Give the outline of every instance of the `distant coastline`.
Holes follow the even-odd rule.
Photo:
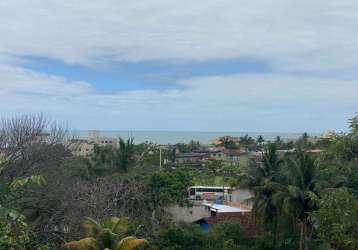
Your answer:
[[[247,134],[255,139],[256,139],[258,135],[262,135],[265,140],[275,140],[276,136],[280,136],[282,140],[296,139],[303,134],[299,133],[290,133],[268,132],[219,132],[211,132],[189,131],[132,131],[110,130],[97,130],[100,136],[110,137],[114,138],[121,137],[125,139],[130,137],[134,137],[136,143],[140,143],[148,141],[155,143],[162,144],[166,144],[187,143],[193,140],[198,141],[203,144],[210,144],[213,139],[222,136],[235,136],[239,137],[244,136]],[[71,132],[75,136],[79,138],[87,138],[90,130],[76,130]],[[309,133],[309,135],[314,136],[319,136],[321,133]]]

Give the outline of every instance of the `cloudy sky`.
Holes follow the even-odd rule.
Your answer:
[[[172,0],[96,0],[59,1],[55,0],[0,0],[0,115],[4,117],[29,112],[42,112],[56,119],[67,122],[72,127],[78,129],[233,131],[282,132],[319,132],[327,129],[346,130],[346,122],[358,109],[358,2],[354,0],[329,1],[325,0],[302,0],[298,1],[278,0]]]

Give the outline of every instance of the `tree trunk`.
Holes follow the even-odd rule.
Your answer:
[[[311,240],[312,236],[312,228],[310,228],[310,225],[306,218],[304,221],[304,250],[308,250],[309,248],[309,244]]]
[[[303,250],[304,236],[304,223],[302,222],[301,224],[300,235],[299,250]]]
[[[274,222],[273,229],[273,235],[274,233],[273,238],[273,245],[276,250],[277,240],[277,231],[278,223],[278,219],[277,217],[275,218],[273,224]]]

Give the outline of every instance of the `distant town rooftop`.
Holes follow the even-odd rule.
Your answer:
[[[205,155],[205,153],[201,153],[191,152],[189,153],[181,153],[176,156],[178,158],[194,157],[201,157]]]

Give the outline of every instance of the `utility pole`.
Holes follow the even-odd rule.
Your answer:
[[[159,148],[160,152],[160,169],[159,170],[163,169],[162,168],[162,149],[160,144]]]

